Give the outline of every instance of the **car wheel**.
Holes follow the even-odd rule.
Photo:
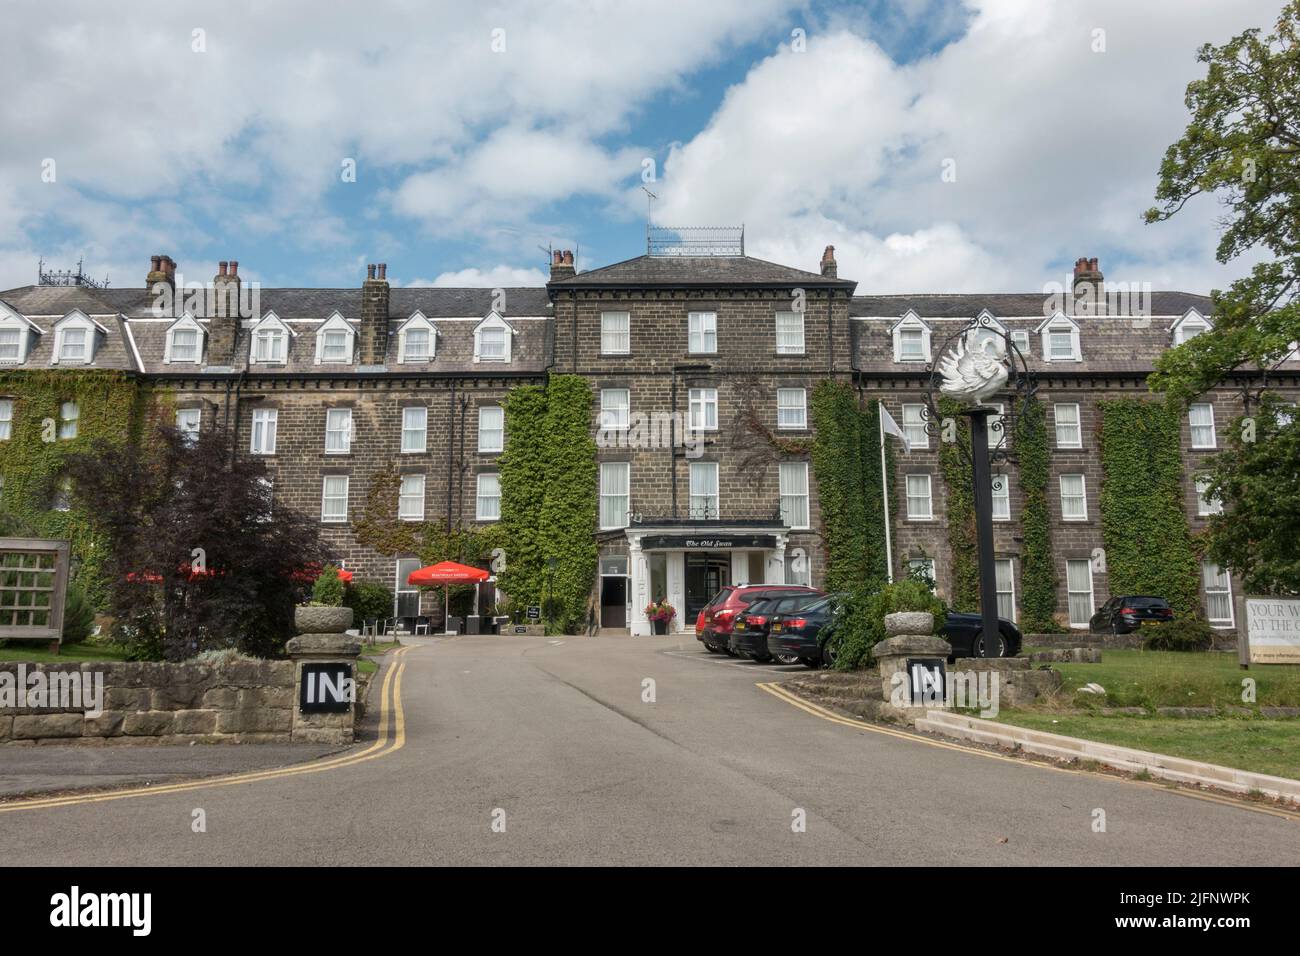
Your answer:
[[[718,653],[718,648],[712,644],[704,643],[704,647],[708,653]]]
[[[774,655],[776,662],[783,665],[791,665],[800,663],[800,659],[797,655],[785,654]]]
[[[755,653],[748,656],[757,663],[767,663],[772,661],[773,659],[770,654]]]
[[[984,645],[984,639],[982,634],[974,642],[972,657],[983,657]],[[998,638],[997,657],[1007,657],[1007,652],[1006,639],[999,633]]]
[[[729,646],[721,649],[723,653],[730,657],[734,658],[738,656],[737,652],[733,650]]]
[[[833,640],[825,644],[822,649],[822,657],[823,665],[827,668],[832,668],[836,662],[837,654]]]
[[[821,667],[821,661],[813,658],[799,658],[799,662],[809,669],[817,669]]]

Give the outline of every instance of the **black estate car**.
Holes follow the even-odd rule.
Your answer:
[[[1128,634],[1138,629],[1144,621],[1168,621],[1173,619],[1174,612],[1164,597],[1135,595],[1111,597],[1089,620],[1089,633]]]
[[[737,616],[729,641],[729,647],[732,652],[761,663],[774,659],[767,646],[771,620],[774,615],[791,612],[821,600],[826,595],[822,592],[775,594],[763,597],[751,603],[748,608]],[[789,658],[781,663],[796,663],[798,658]]]
[[[774,615],[770,621],[767,645],[768,652],[779,659],[793,656],[806,666],[814,669],[833,662],[833,652],[828,657],[819,638],[820,632],[830,621],[840,606],[843,594],[828,594],[819,600],[797,609]]]

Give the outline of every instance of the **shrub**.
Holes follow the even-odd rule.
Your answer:
[[[347,587],[344,601],[345,605],[353,609],[357,621],[363,621],[389,618],[393,612],[393,592],[382,584],[374,582],[358,582]]]
[[[851,670],[866,666],[871,662],[871,649],[885,637],[884,619],[887,614],[903,611],[924,611],[934,614],[936,632],[942,627],[946,613],[944,605],[925,584],[913,579],[907,579],[884,587],[875,592],[860,590],[848,593],[837,615],[829,639],[836,642],[836,670]]]
[[[1185,617],[1166,622],[1143,622],[1140,632],[1143,636],[1143,646],[1145,650],[1163,651],[1202,652],[1210,650],[1216,635],[1215,631],[1202,617]]]
[[[94,623],[95,612],[83,588],[77,582],[70,582],[67,587],[61,638],[63,644],[68,645],[79,644],[90,636]]]
[[[331,565],[326,565],[315,581],[312,588],[312,604],[334,607],[344,606],[345,586],[339,576],[338,567]]]
[[[202,652],[193,659],[197,662],[217,667],[223,667],[237,662],[254,661],[258,659],[245,654],[232,647],[222,649],[213,649]]]

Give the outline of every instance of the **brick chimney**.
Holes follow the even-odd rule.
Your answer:
[[[571,250],[554,250],[550,273],[551,282],[573,277],[576,273],[573,254]]]
[[[837,263],[834,257],[834,246],[828,244],[825,248],[820,265],[820,271],[822,276],[833,279],[837,277]]]
[[[151,268],[146,277],[146,287],[151,289],[157,282],[164,282],[174,288],[175,282],[174,275],[176,268],[176,264],[169,255],[153,255],[151,259]]]
[[[238,275],[238,261],[224,261],[219,262],[219,270],[213,281],[212,307],[209,324],[208,365],[220,367],[234,367],[240,322],[239,309],[241,279]]]
[[[359,366],[383,366],[385,359],[388,340],[389,296],[389,284],[386,278],[386,263],[367,265],[367,276],[362,287],[359,340]]]
[[[1104,294],[1103,275],[1099,268],[1099,259],[1082,257],[1076,260],[1073,277],[1073,288],[1077,312],[1085,314],[1098,314],[1104,311],[1105,298]]]

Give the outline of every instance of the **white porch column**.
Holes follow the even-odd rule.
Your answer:
[[[666,553],[666,562],[668,583],[667,588],[667,599],[677,612],[675,620],[675,630],[679,632],[688,631],[693,632],[695,623],[694,619],[687,620],[686,610],[685,565],[685,552],[678,551]]]
[[[645,609],[649,602],[649,571],[647,558],[640,546],[640,537],[629,535],[629,592],[631,604],[631,612],[629,616],[629,633],[635,636],[649,636],[652,632],[652,626],[645,614]]]
[[[770,552],[767,564],[767,579],[765,583],[778,584],[786,583],[784,577],[785,571],[784,567],[787,536],[779,533],[776,537],[776,548]]]

